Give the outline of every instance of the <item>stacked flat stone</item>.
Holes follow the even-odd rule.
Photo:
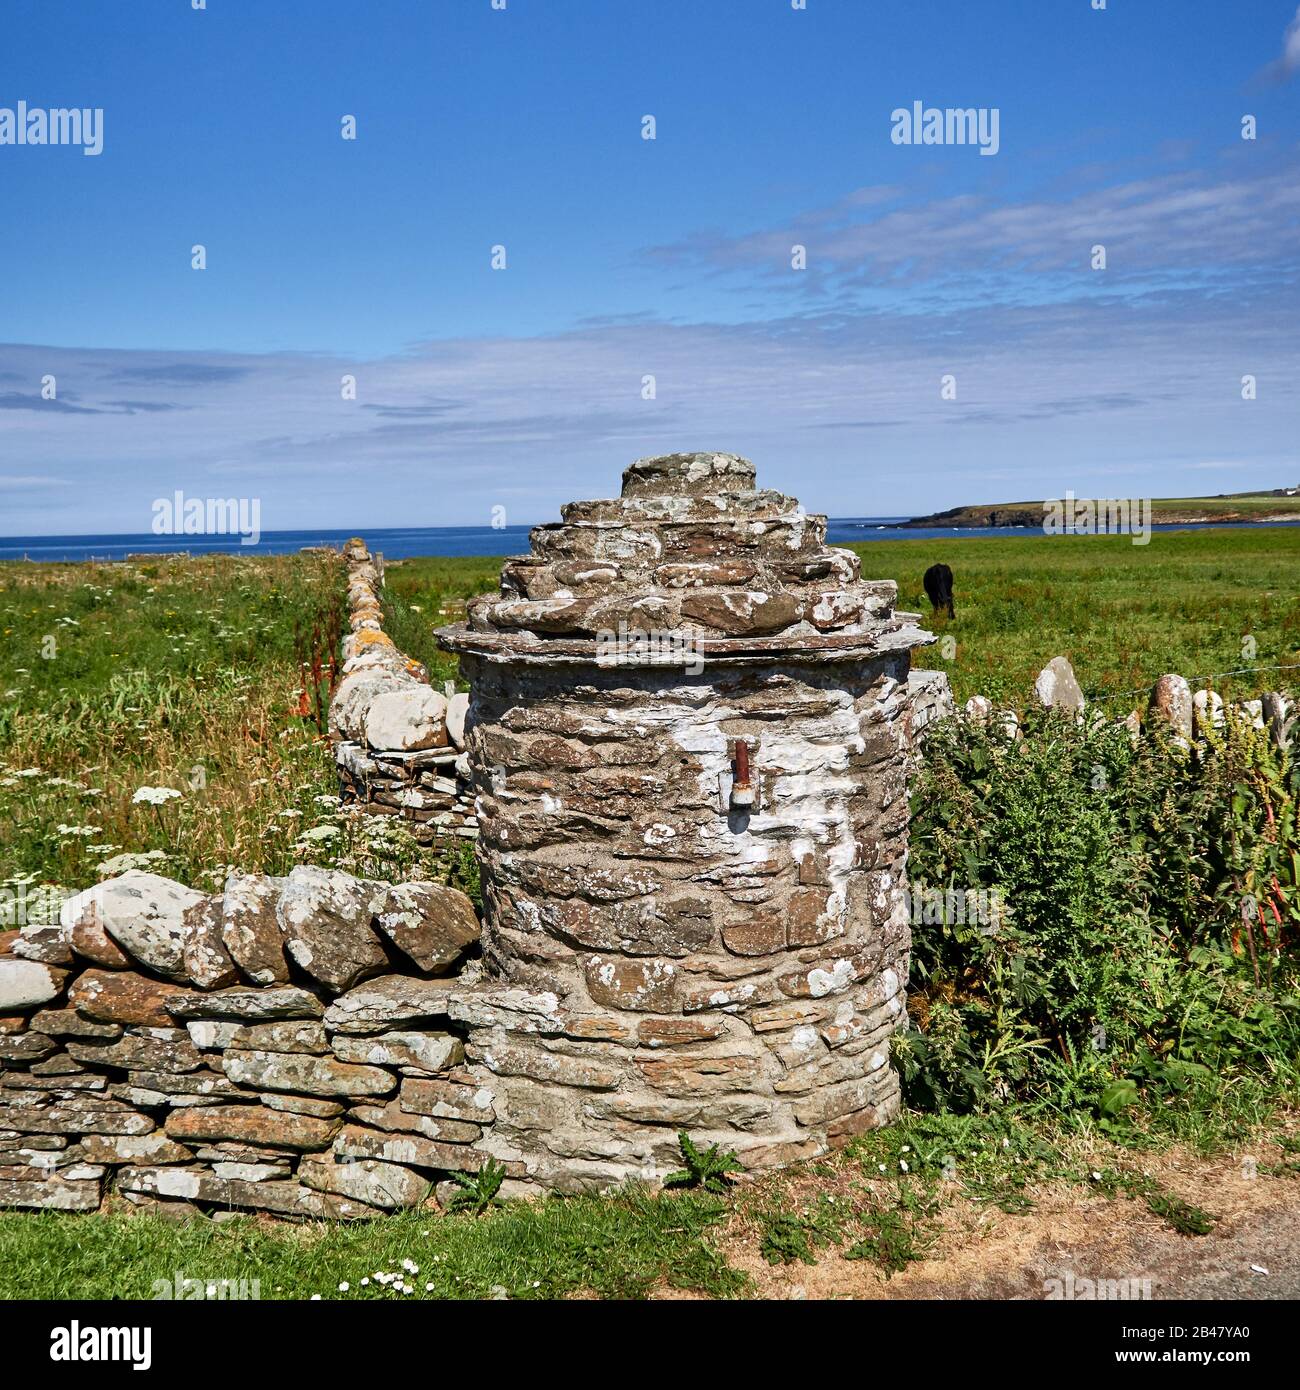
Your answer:
[[[777,492],[756,490],[752,464],[729,454],[680,454],[636,461],[625,473],[621,499],[570,504],[560,524],[534,529],[531,555],[505,564],[500,594],[471,602],[467,623],[439,631],[472,685],[467,744],[479,805],[484,967],[477,1014],[465,1013],[469,1064],[495,1077],[493,1152],[525,1163],[531,1181],[564,1188],[659,1176],[678,1163],[677,1130],[734,1150],[753,1168],[814,1156],[895,1114],[900,1098],[888,1042],[903,1020],[909,939],[906,901],[908,711],[921,686],[909,687],[910,650],[930,640],[913,615],[896,612],[893,582],[861,580],[856,555],[825,547],[825,521]],[[740,773],[738,740],[748,755],[750,785]]]
[[[383,566],[359,537],[351,539],[345,547],[351,633],[344,640],[343,678],[331,701],[329,719],[343,803],[363,806],[370,814],[400,817],[420,843],[435,844],[448,837],[472,840],[478,832],[467,766],[461,759],[468,696],[448,690],[445,695],[432,689],[424,666],[400,652],[383,628],[382,594]]]
[[[380,884],[333,871],[300,867],[282,879],[253,875],[231,878],[223,894],[205,895],[151,874],[128,872],[66,902],[59,924],[0,934],[0,1206],[92,1211],[107,1200],[185,1210],[246,1209],[299,1219],[364,1217],[422,1201],[432,1183],[452,1171],[475,1171],[484,1159],[473,1147],[493,1118],[491,1093],[465,1072],[463,1043],[450,1024],[449,1000],[458,982],[448,976],[478,939],[477,918],[465,895],[430,883]]]
[[[826,518],[806,514],[794,499],[769,490],[755,490],[753,464],[728,454],[682,454],[638,460],[626,470],[620,499],[572,503],[560,510],[564,521],[532,530],[533,555],[506,562],[500,595],[475,598],[468,607],[473,654],[491,660],[496,651],[513,663],[533,647],[549,661],[565,656],[571,642],[621,630],[672,632],[691,637],[706,656],[797,650],[806,662],[849,648],[866,634],[877,649],[892,642],[904,648],[911,640],[908,623],[891,615],[897,587],[892,581],[862,582],[856,554],[824,546]],[[579,644],[571,652],[582,659],[591,654]]]

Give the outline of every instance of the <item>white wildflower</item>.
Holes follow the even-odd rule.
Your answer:
[[[132,798],[132,803],[144,803],[157,806],[162,805],[171,800],[181,798],[181,792],[173,788],[162,786],[157,787],[143,786],[135,791]]]

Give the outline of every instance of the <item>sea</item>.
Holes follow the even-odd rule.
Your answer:
[[[188,535],[122,534],[21,537],[0,537],[0,560],[63,561],[112,561],[131,555],[187,552],[193,554],[224,552],[267,555],[291,553],[307,547],[340,547],[352,536],[362,534],[371,549],[390,559],[423,556],[468,556],[501,557],[525,554],[529,551],[529,526],[442,527],[318,529],[263,532],[255,545],[244,545],[233,535]],[[902,527],[905,517],[853,517],[828,520],[828,540],[831,544],[961,537],[1035,537],[1044,534],[1039,527]],[[1153,524],[1152,532],[1197,529],[1237,529],[1244,523]]]

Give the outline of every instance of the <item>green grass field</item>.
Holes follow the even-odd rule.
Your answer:
[[[1129,537],[959,537],[864,543],[850,547],[862,556],[864,577],[896,580],[901,608],[922,612],[931,631],[955,639],[955,656],[945,661],[940,645],[917,654],[917,664],[946,669],[960,701],[978,692],[1017,708],[1029,702],[1036,673],[1055,655],[1068,656],[1084,689],[1120,716],[1144,702],[1146,689],[1163,673],[1175,670],[1191,679],[1251,667],[1300,663],[1300,527],[1249,528],[1155,533],[1147,546],[1134,546]],[[424,558],[391,563],[387,575],[395,640],[446,679],[455,669],[437,650],[430,630],[461,615],[465,598],[495,588],[500,565],[498,560]],[[924,570],[938,559],[950,564],[955,576],[956,619],[932,615],[921,584]],[[1215,683],[1226,694],[1244,696],[1299,682],[1300,672],[1290,670],[1235,676]]]
[[[1213,521],[1232,523],[1282,519],[1300,519],[1300,495],[1286,496],[1249,495],[1218,497],[1161,498],[1151,499],[1150,518],[1156,524],[1202,524]],[[1044,514],[1045,502],[1041,499],[994,503],[981,503],[946,510],[915,519],[920,524],[982,526],[993,524],[1021,524],[1037,528]],[[989,522],[989,515],[996,512],[1001,519],[1000,523]]]
[[[1300,515],[1300,496],[1243,495],[1232,497],[1198,497],[1153,499],[1153,513],[1158,521],[1165,515],[1196,510],[1211,515],[1230,515],[1240,513],[1270,516],[1288,514]]]
[[[1145,691],[1161,673],[1174,671],[1192,679],[1247,667],[1300,663],[1300,527],[1154,533],[1147,546],[1134,546],[1129,537],[962,538],[865,544],[853,547],[863,558],[864,574],[897,580],[900,606],[925,613],[930,631],[956,639],[956,657],[947,663],[936,646],[917,661],[948,670],[959,700],[979,692],[1017,707],[1029,701],[1035,674],[1055,655],[1068,656],[1085,691],[1119,715],[1144,702]],[[956,617],[931,616],[921,581],[926,566],[941,559],[954,570]],[[1216,688],[1239,697],[1300,682],[1295,669],[1216,681]]]
[[[318,863],[400,879],[415,869],[441,879],[445,868],[395,822],[356,815],[339,805],[337,773],[325,734],[330,656],[338,653],[344,602],[343,568],[336,557],[305,553],[281,557],[154,556],[110,564],[0,564],[0,886],[47,885],[75,892],[128,867],[148,868],[209,892],[235,870],[283,873],[297,863]],[[169,790],[161,806],[135,799],[142,787]]]

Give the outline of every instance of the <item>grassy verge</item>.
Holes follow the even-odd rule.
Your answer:
[[[1221,1218],[1218,1209],[1186,1200],[1166,1182],[1158,1157],[1177,1147],[1205,1158],[1226,1154],[1263,1199],[1300,1176],[1300,1118],[1257,1088],[1227,1086],[1165,1113],[1136,1111],[1121,1131],[1018,1107],[997,1114],[962,1117],[911,1113],[826,1160],[735,1184],[721,1197],[696,1190],[651,1194],[634,1188],[606,1196],[558,1197],[506,1204],[480,1217],[416,1211],[355,1225],[279,1225],[248,1216],[172,1221],[133,1212],[92,1215],[0,1213],[0,1298],[151,1298],[158,1280],[255,1281],[260,1298],[421,1300],[566,1297],[637,1298],[685,1293],[718,1299],[758,1294],[750,1268],[817,1265],[831,1254],[856,1265],[857,1292],[867,1292],[942,1251],[969,1249],[982,1238],[967,1214],[984,1209],[1012,1224],[1065,1193],[1073,1203],[1130,1204],[1188,1238],[1211,1234]]]
[[[0,1214],[0,1298],[151,1298],[154,1280],[172,1281],[176,1273],[207,1282],[257,1280],[263,1299],[321,1297],[442,1299],[453,1298],[553,1298],[584,1291],[608,1298],[639,1298],[660,1284],[727,1297],[743,1290],[746,1281],[724,1263],[704,1238],[728,1213],[727,1203],[704,1195],[664,1200],[631,1191],[611,1198],[583,1197],[511,1204],[480,1218],[409,1212],[364,1225],[276,1226],[245,1217],[222,1223],[200,1220],[177,1223],[137,1214],[79,1216]],[[397,1275],[413,1291],[408,1295],[375,1275]]]

